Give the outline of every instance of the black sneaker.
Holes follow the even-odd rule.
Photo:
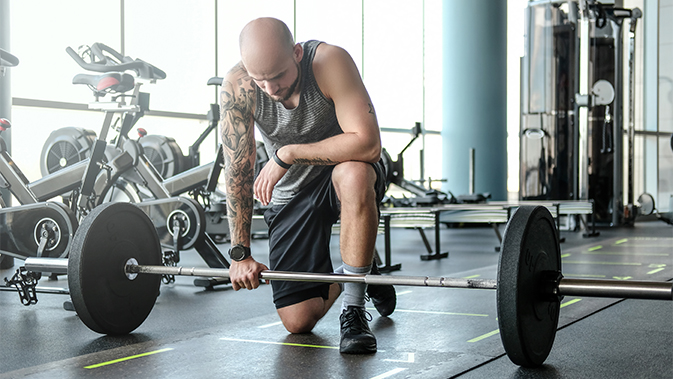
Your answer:
[[[371,319],[371,315],[363,308],[352,306],[348,306],[340,316],[341,332],[340,353],[351,354],[366,354],[375,353],[377,350],[376,338],[370,329],[368,323]]]
[[[393,285],[368,285],[366,293],[368,297],[373,303],[380,315],[386,317],[394,312],[396,305],[396,293]],[[371,274],[376,275],[381,275],[376,264],[373,264]]]

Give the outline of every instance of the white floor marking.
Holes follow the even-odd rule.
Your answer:
[[[403,371],[407,369],[405,368],[397,368],[372,378],[370,379],[382,379],[387,378]]]

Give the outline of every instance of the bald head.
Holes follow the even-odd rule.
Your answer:
[[[300,90],[298,85],[301,75],[299,63],[303,56],[303,49],[300,44],[295,44],[291,33],[285,23],[273,18],[259,18],[248,23],[241,32],[239,42],[240,42],[241,60],[248,74],[263,91],[276,101],[286,101]]]
[[[288,56],[292,54],[295,43],[292,35],[289,29],[285,23],[275,18],[259,18],[248,23],[243,29],[239,38],[239,44],[241,55],[243,61],[254,59],[259,59],[259,57],[277,57]]]

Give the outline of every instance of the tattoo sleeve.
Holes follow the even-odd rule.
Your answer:
[[[335,165],[340,162],[337,162],[330,160],[332,159],[326,158],[317,158],[311,159],[297,158],[299,159],[294,159],[293,163],[295,164],[302,165]]]
[[[223,145],[225,164],[225,181],[227,192],[227,210],[232,244],[249,242],[250,238],[253,208],[253,190],[255,153],[254,130],[254,84],[240,64],[229,73],[228,78],[236,77],[241,78],[234,83],[225,80],[222,87],[221,98],[221,138]]]

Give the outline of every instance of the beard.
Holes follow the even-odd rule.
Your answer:
[[[293,83],[279,96],[275,96],[269,95],[272,100],[276,102],[280,102],[287,101],[294,93],[301,79],[301,70],[300,65],[295,62],[297,70],[297,77]]]

